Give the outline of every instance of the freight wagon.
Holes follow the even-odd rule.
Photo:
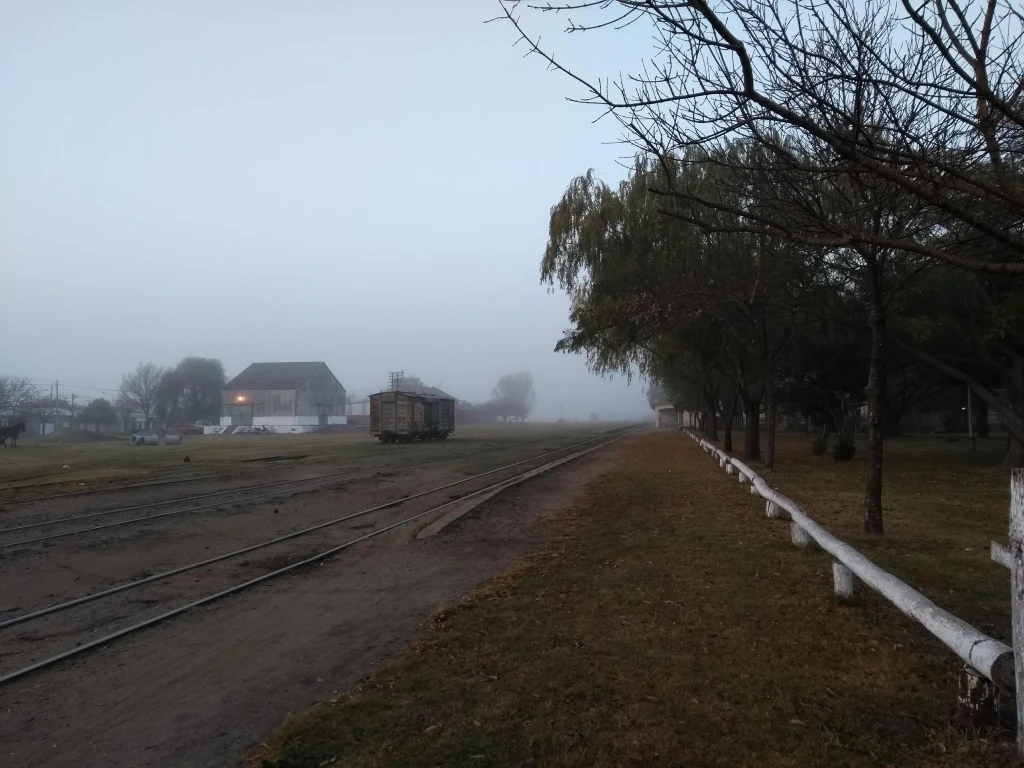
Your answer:
[[[382,443],[395,442],[407,442],[417,438],[428,439],[446,439],[455,429],[455,405],[453,397],[436,388],[428,387],[415,390],[386,391],[370,395],[370,436],[380,439]]]

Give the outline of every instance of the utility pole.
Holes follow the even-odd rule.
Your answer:
[[[70,406],[71,418],[73,421],[75,418],[75,404],[76,394],[72,392],[71,397],[71,402]]]
[[[58,430],[59,424],[58,413],[59,391],[59,380],[55,382],[55,390],[56,392],[53,404],[54,430],[55,434]]]

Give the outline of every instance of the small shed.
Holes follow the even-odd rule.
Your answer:
[[[253,427],[263,427],[279,432],[308,432],[325,426],[346,424],[345,389],[324,362],[281,362],[277,363],[253,363],[227,383],[222,390],[221,428],[229,428],[233,431],[245,431]]]

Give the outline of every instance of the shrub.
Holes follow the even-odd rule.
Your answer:
[[[829,441],[829,435],[824,431],[816,436],[812,444],[812,451],[814,455],[820,456],[824,454],[828,447]]]
[[[841,433],[837,435],[837,442],[833,449],[833,457],[835,461],[848,461],[852,459],[856,452],[856,446],[853,435]]]

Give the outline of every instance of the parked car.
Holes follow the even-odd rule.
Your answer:
[[[173,431],[179,434],[185,435],[190,434],[203,434],[204,432],[203,426],[206,424],[203,422],[198,422],[194,424],[188,424],[186,423],[177,425],[173,427]]]

